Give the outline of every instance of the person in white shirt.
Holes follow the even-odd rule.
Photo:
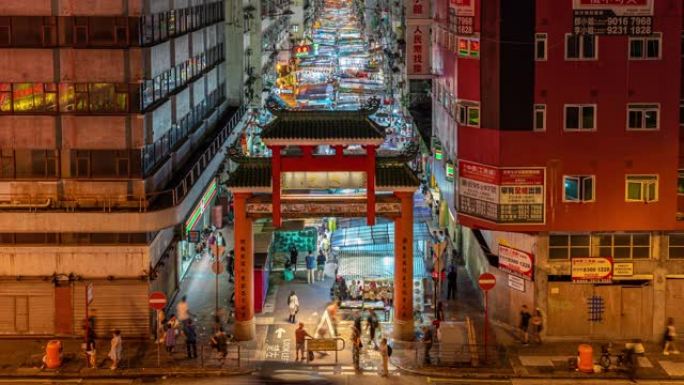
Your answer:
[[[176,316],[179,321],[184,324],[190,319],[191,313],[189,309],[186,296],[183,296],[181,300],[176,306]]]
[[[294,324],[295,322],[296,324],[296,314],[298,313],[299,307],[299,303],[298,298],[295,292],[296,291],[291,291],[291,292],[288,298],[288,305],[290,314],[289,317],[289,322]]]

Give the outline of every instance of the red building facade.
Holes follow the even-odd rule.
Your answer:
[[[684,292],[681,276],[684,265],[678,246],[684,224],[678,220],[678,170],[680,166],[680,102],[682,95],[682,1],[644,0],[628,5],[613,1],[593,2],[586,0],[551,1],[453,0],[436,3],[433,58],[438,75],[433,84],[434,130],[460,169],[454,183],[456,220],[461,226],[461,240],[472,275],[485,270],[498,271],[502,280],[511,279],[497,267],[500,248],[514,248],[534,255],[535,275],[522,292],[510,289],[504,282],[497,288],[498,317],[515,325],[520,304],[538,306],[547,319],[549,336],[656,337],[666,316],[677,316],[668,304]],[[586,300],[590,297],[612,298],[614,304],[633,303],[640,313],[615,318],[608,307],[602,322],[567,321],[562,314],[587,312]],[[612,279],[581,284],[572,266],[578,257],[610,257],[613,261]]]

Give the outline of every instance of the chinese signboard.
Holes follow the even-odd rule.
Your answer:
[[[407,25],[407,49],[408,47],[407,59],[408,75],[426,75],[430,74],[430,49],[429,45],[430,41],[430,29],[429,25]]]
[[[536,168],[525,169],[513,168],[507,169],[500,169],[499,221],[505,223],[518,223],[523,222],[540,223],[544,223],[544,191],[545,173],[544,169]]]
[[[462,160],[459,160],[459,212],[465,214],[499,223],[518,224],[543,224],[545,220],[545,168],[498,168]]]
[[[449,0],[449,7],[456,10],[456,15],[461,16],[468,16],[472,17],[475,16],[475,0]]]
[[[529,280],[533,280],[534,258],[533,254],[499,244],[498,250],[499,262],[499,269]]]
[[[406,0],[405,4],[406,8],[406,17],[410,19],[415,19],[419,18],[426,19],[431,19],[431,10],[430,6],[431,2],[427,0]]]
[[[366,176],[365,172],[282,172],[281,177],[283,190],[292,189],[321,189],[340,188],[361,189],[366,188]]]
[[[653,0],[573,0],[573,33],[578,34],[611,35],[649,35],[653,33]]]
[[[573,282],[582,283],[592,283],[611,282],[613,273],[612,258],[610,257],[580,257],[571,259],[571,276]]]
[[[635,264],[631,263],[619,262],[621,263],[614,263],[613,266],[613,276],[619,277],[618,276],[624,277],[627,276],[633,276],[634,274],[634,265]]]

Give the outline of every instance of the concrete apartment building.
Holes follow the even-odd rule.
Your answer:
[[[684,288],[684,224],[681,220],[682,168],[682,2],[678,0],[640,0],[635,2],[531,0],[437,0],[434,4],[433,35],[433,125],[436,137],[432,167],[445,214],[442,219],[460,244],[471,278],[489,270],[497,276],[498,284],[489,296],[491,313],[496,320],[517,327],[521,305],[541,309],[546,323],[544,332],[547,338],[660,339],[667,317],[673,317],[682,328]]]
[[[210,205],[218,190],[214,177],[223,157],[223,145],[242,114],[240,94],[227,103],[224,31],[224,0],[7,0],[0,2],[0,335],[81,335],[86,285],[92,282],[94,299],[89,308],[97,313],[99,335],[118,327],[128,337],[149,335],[148,293],[158,289],[173,296],[183,270],[187,270],[190,242],[182,241],[188,232],[209,223]]]

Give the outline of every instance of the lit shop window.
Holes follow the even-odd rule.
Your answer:
[[[565,202],[593,202],[595,198],[595,176],[563,176],[563,183],[564,190],[563,201]]]
[[[565,39],[565,58],[568,60],[595,60],[598,56],[598,36],[586,34],[580,35],[570,34],[566,34]]]
[[[616,259],[646,259],[650,258],[651,250],[651,237],[650,233],[612,233],[608,234],[598,234],[599,246],[599,255],[604,256],[610,256]]]
[[[480,127],[480,108],[478,103],[459,101],[457,105],[458,105],[458,115],[457,120],[459,124],[476,127]]]
[[[535,104],[534,107],[534,113],[533,117],[534,131],[546,131],[546,104]]]
[[[590,234],[551,234],[549,237],[549,259],[554,259],[556,260],[573,258],[574,257],[585,257],[590,256]]]
[[[653,202],[658,200],[658,175],[626,175],[626,202]]]
[[[535,35],[535,60],[540,61],[547,61],[547,33],[540,33]]]
[[[652,60],[661,58],[661,43],[662,39],[660,34],[659,34],[648,37],[629,37],[629,60]]]
[[[629,104],[627,110],[627,130],[655,130],[659,129],[659,110],[660,108],[658,104]]]
[[[565,105],[564,118],[565,123],[564,127],[566,131],[592,131],[596,129],[596,105]]]

